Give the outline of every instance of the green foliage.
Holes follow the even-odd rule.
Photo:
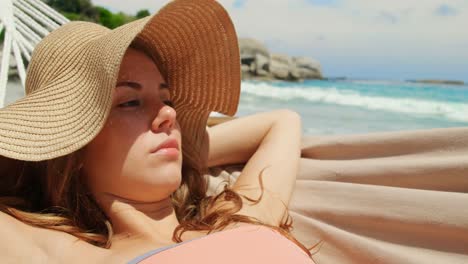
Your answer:
[[[84,21],[88,20],[88,19],[80,14],[74,13],[65,12],[61,12],[64,16],[70,20],[74,21],[75,20],[81,21],[86,20]]]
[[[97,21],[98,17],[98,11],[93,5],[90,0],[46,0],[46,4],[47,4],[60,12],[64,15],[71,20],[80,20],[93,21]]]
[[[98,6],[97,9],[99,14],[99,18],[97,22],[101,23],[100,24],[109,28],[113,28],[113,13],[108,10],[102,7]]]
[[[64,12],[75,13],[84,13],[83,11],[87,10],[93,7],[90,0],[45,0],[48,5],[57,9]]]
[[[52,7],[57,10],[70,20],[74,20],[89,21],[95,22],[112,29],[134,20],[140,18],[144,17],[150,14],[146,9],[138,11],[137,16],[131,16],[121,12],[117,13],[113,13],[107,9],[103,7],[99,6],[94,6],[90,0],[45,0],[46,4],[50,5]]]
[[[131,16],[126,14],[122,12],[118,12],[120,13],[114,14],[114,18],[115,24],[119,26],[127,23],[132,21],[136,19],[134,16]]]
[[[147,9],[143,9],[139,11],[138,11],[136,15],[136,18],[139,19],[150,15],[150,13]]]
[[[103,7],[97,6],[96,8],[98,11],[98,23],[111,29],[118,27],[135,19],[136,18],[127,15],[121,12],[115,14]]]
[[[4,41],[5,33],[5,26],[2,31],[0,33],[0,42],[3,42]]]

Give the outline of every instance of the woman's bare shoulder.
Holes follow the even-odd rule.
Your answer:
[[[85,258],[87,263],[123,263],[141,254],[153,249],[168,245],[148,245],[148,243],[132,243],[132,245],[118,251],[105,249],[94,246],[64,232],[34,227],[26,224],[5,213],[0,212],[0,237],[2,238],[0,244],[0,263],[31,263],[32,261],[42,263],[73,263],[78,262],[82,263]],[[186,241],[206,236],[208,234],[203,231],[188,231],[182,236],[182,240]],[[227,230],[236,228],[247,224],[239,223],[232,223],[222,230]]]
[[[0,241],[0,262],[5,263],[30,263],[32,257],[39,262],[49,262],[46,254],[32,236],[31,228],[26,224],[3,212],[0,212],[0,237],[2,238]]]
[[[67,233],[58,231],[35,227],[26,224],[3,212],[0,212],[0,237],[2,238],[0,244],[0,263],[31,263],[33,259],[35,263],[67,263],[82,262],[83,258],[91,261],[95,259],[97,264],[99,259],[104,259],[107,253],[105,249],[99,248],[91,245]]]

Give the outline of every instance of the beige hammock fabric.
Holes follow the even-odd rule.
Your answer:
[[[416,263],[468,263],[468,127],[391,132],[382,132],[356,135],[304,136],[303,143],[301,169],[297,179],[295,190],[289,206],[294,223],[293,233],[305,246],[310,246],[322,240],[313,257],[316,263]],[[209,177],[211,194],[220,191],[222,179],[230,178],[234,181],[242,169],[242,165],[211,168]]]

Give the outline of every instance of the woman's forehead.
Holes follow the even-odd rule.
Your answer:
[[[159,72],[158,68],[151,58],[150,58],[143,52],[132,48],[128,48],[126,52],[120,65],[119,78],[137,78],[141,76],[154,75],[160,77],[161,75]]]

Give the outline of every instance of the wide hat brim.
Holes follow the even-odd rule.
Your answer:
[[[18,160],[37,161],[51,159],[71,153],[81,148],[91,141],[101,130],[110,111],[113,91],[115,87],[121,62],[125,52],[132,41],[137,38],[153,53],[160,66],[168,84],[177,113],[177,118],[181,126],[184,157],[197,157],[206,142],[206,123],[210,112],[214,111],[228,115],[234,115],[237,109],[240,91],[240,59],[237,38],[232,22],[224,8],[214,0],[174,0],[153,15],[134,21],[112,30],[94,23],[79,21],[70,22],[53,31],[36,46],[27,72],[26,87],[26,96],[0,110],[0,155]]]

